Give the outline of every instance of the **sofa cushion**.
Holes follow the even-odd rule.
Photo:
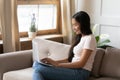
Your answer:
[[[96,78],[90,77],[89,80],[120,80],[120,79],[117,78],[105,77]]]
[[[95,57],[92,70],[91,75],[95,77],[99,77],[99,73],[102,60],[103,57],[105,53],[105,50],[101,48],[97,48]]]
[[[33,69],[31,68],[27,68],[25,69],[18,70],[12,71],[11,71],[4,73],[3,78],[3,80],[32,80],[32,75]]]
[[[68,45],[56,42],[48,40],[44,40],[39,38],[35,38],[32,42],[33,50],[33,60],[37,60],[41,59],[41,54],[45,54],[45,57],[47,53],[47,57],[51,58],[55,60],[58,60],[67,58],[68,56],[70,45]]]
[[[104,58],[103,59],[102,66],[101,67],[100,74],[103,76],[113,77],[120,78],[120,49],[114,48],[110,48],[110,47],[106,49]]]

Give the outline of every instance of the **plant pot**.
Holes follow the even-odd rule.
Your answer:
[[[31,39],[35,38],[37,33],[38,32],[28,32],[28,37]]]
[[[101,48],[106,49],[108,47],[113,47],[109,45],[104,45],[102,46],[98,46],[98,48]]]

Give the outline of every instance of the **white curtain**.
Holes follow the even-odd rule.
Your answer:
[[[1,22],[2,24],[1,19],[1,15],[0,17],[0,35],[2,32],[2,27]]]
[[[64,43],[69,44],[71,44],[73,35],[72,27],[71,22],[72,16],[76,11],[75,7],[76,8],[75,4],[75,0],[61,0],[61,8],[62,22],[62,33],[64,36],[63,40],[64,38]]]
[[[2,31],[2,23],[1,25],[2,21],[1,22],[2,15],[1,17],[2,13],[3,6],[3,2],[4,1],[0,0],[0,34]]]
[[[2,17],[0,17],[2,29],[2,33],[3,45],[4,52],[9,52],[16,51],[20,50],[20,46],[19,35],[18,27],[17,18],[17,9],[16,0],[0,0],[0,8],[1,6],[0,10],[1,8],[0,12],[0,16]]]

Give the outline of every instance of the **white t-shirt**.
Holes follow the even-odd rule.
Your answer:
[[[84,49],[88,49],[93,50],[90,56],[91,57],[89,57],[87,62],[83,68],[87,70],[91,71],[94,60],[94,59],[96,52],[96,40],[94,36],[95,35],[90,34],[92,35],[88,35],[81,37],[81,41],[73,48],[74,58],[73,56],[72,62],[79,61],[81,56],[82,50]]]

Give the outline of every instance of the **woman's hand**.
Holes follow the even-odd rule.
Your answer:
[[[54,66],[58,67],[59,62],[58,64],[58,62],[53,60],[50,58],[45,58],[41,60],[43,63],[50,64]]]

